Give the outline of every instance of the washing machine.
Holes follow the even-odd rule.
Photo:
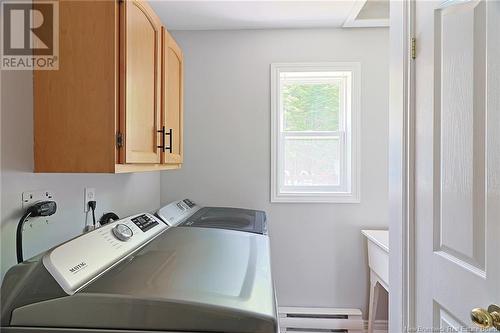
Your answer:
[[[160,218],[166,223],[172,226],[222,229],[266,235],[268,234],[266,213],[264,211],[229,207],[201,207],[197,205],[190,199],[185,199],[170,203],[158,210],[156,214]],[[175,218],[182,215],[181,219]]]
[[[8,333],[56,332],[61,333],[89,332],[96,333],[123,332],[205,332],[278,333],[277,311],[270,267],[269,238],[262,232],[255,232],[255,228],[241,228],[249,231],[238,231],[233,223],[229,229],[213,223],[200,227],[193,227],[194,223],[180,226],[203,209],[191,202],[184,200],[162,212],[170,211],[167,224],[155,215],[143,213],[110,223],[91,232],[81,235],[42,254],[12,267],[5,275],[1,289],[1,331]],[[233,214],[241,223],[245,213]]]

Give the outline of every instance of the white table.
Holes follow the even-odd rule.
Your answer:
[[[362,230],[362,234],[367,237],[368,245],[368,259],[370,271],[370,299],[369,308],[368,329],[368,333],[373,333],[373,325],[377,310],[380,288],[384,288],[389,293],[389,235],[388,230]]]

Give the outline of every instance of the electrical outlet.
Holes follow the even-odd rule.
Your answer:
[[[91,201],[96,201],[96,197],[95,188],[85,188],[84,191],[84,212],[88,212],[90,209],[88,205],[88,202]]]
[[[22,193],[22,208],[25,209],[30,206],[37,202],[42,201],[55,200],[54,197],[53,192],[49,190],[40,190],[36,191],[27,191]]]
[[[43,230],[43,227],[52,223],[51,216],[47,216],[49,217],[39,217],[29,218],[27,222],[25,223],[23,227],[23,231],[30,229],[32,230],[36,230],[42,228]]]

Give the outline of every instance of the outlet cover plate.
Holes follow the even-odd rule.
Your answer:
[[[84,212],[88,212],[90,209],[88,205],[88,202],[91,201],[95,201],[96,199],[96,193],[95,188],[85,188],[84,191]]]
[[[22,208],[25,209],[35,203],[40,201],[55,200],[54,197],[53,192],[49,190],[39,190],[37,191],[26,191],[22,193]]]

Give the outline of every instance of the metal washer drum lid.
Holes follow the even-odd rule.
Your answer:
[[[178,226],[192,227],[215,228],[234,230],[249,232],[260,234],[267,234],[267,226],[266,215],[264,211],[237,208],[221,207],[204,207],[199,210]]]

